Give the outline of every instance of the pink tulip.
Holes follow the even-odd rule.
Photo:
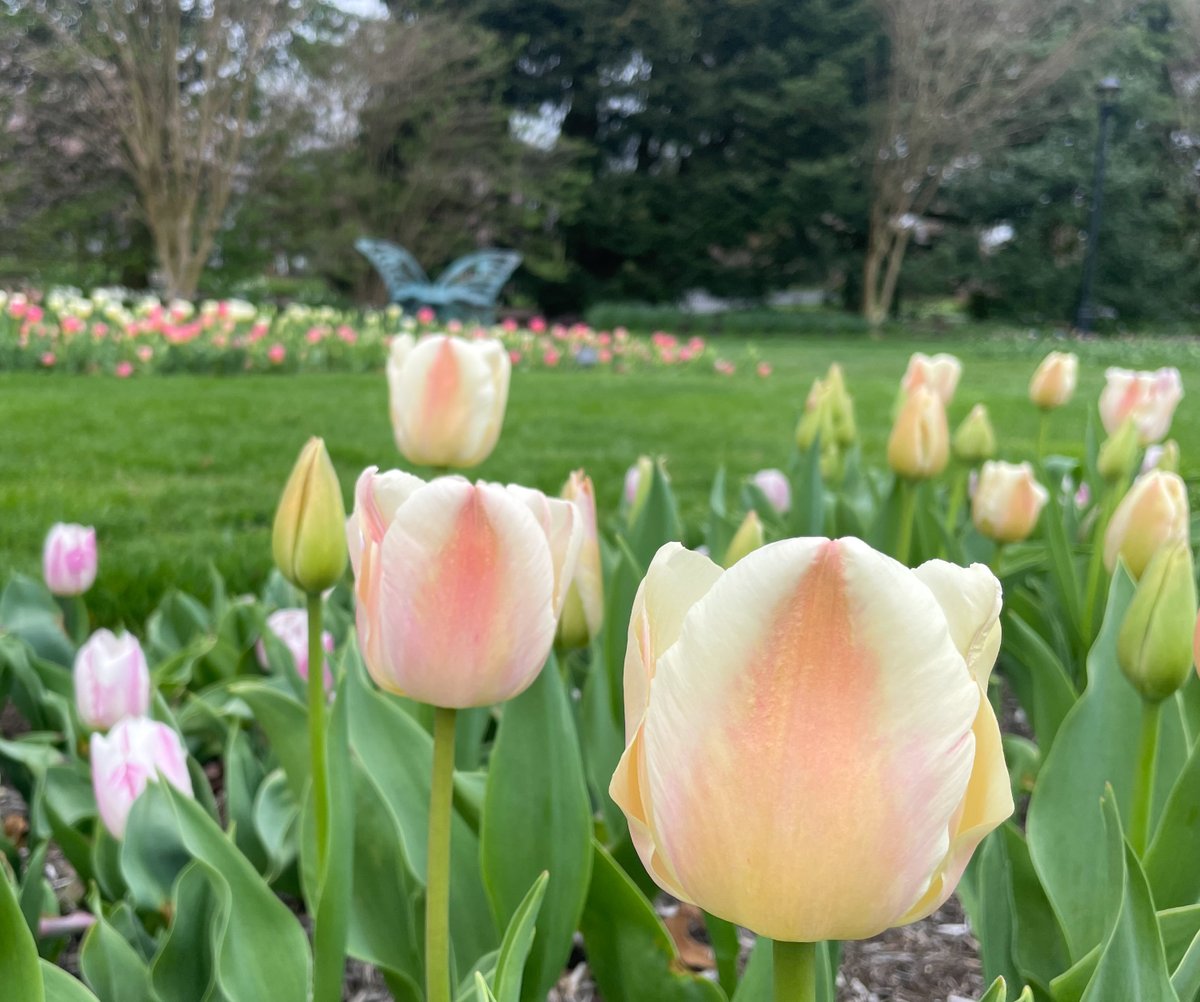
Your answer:
[[[561,356],[554,348],[548,348],[543,355],[543,361],[546,366],[551,367],[555,367],[559,364]]]
[[[154,353],[153,348],[147,345],[143,345],[138,348],[137,351],[138,358],[144,363],[149,362],[153,357]]]
[[[57,360],[56,354],[51,351],[45,351],[40,357],[40,361],[43,366],[48,368],[52,367],[56,364]]]
[[[382,473],[372,466],[358,479],[354,512],[346,528],[355,575],[358,638],[368,670],[382,688],[437,706],[458,708],[488,705],[514,697],[533,682],[547,657],[575,566],[584,531],[574,505],[525,488],[443,477],[427,483],[400,470]]]
[[[790,483],[786,475],[778,469],[768,468],[756,472],[751,479],[754,484],[761,490],[774,510],[781,515],[787,514],[791,507],[791,498]]]
[[[997,721],[987,696],[987,682],[1000,646],[1000,584],[982,564],[964,568],[936,560],[911,571],[860,541],[805,538],[779,541],[755,550],[724,571],[707,558],[671,542],[658,551],[634,600],[625,665],[626,746],[609,791],[628,818],[634,846],[653,879],[670,894],[762,935],[791,942],[865,938],[932,913],[953,891],[978,843],[1012,813],[1013,804]]]
[[[151,696],[151,680],[146,658],[136,637],[128,632],[117,636],[105,628],[92,635],[76,653],[73,674],[77,709],[84,724],[94,730],[107,730],[125,718],[142,716],[149,712]]]
[[[286,349],[281,343],[275,343],[268,350],[267,355],[270,362],[277,365],[282,363],[286,357]]]
[[[767,378],[772,375],[773,369],[770,363],[763,361],[758,363],[756,369],[757,375],[761,378]]]
[[[275,637],[279,639],[289,652],[299,676],[307,681],[309,672],[308,637],[308,615],[305,609],[280,609],[267,616],[266,626]],[[334,689],[334,678],[327,658],[324,662],[323,682],[327,692]],[[265,669],[269,668],[269,661],[264,643],[260,638],[256,645],[256,652],[260,664]],[[334,651],[334,637],[327,631],[322,632],[322,645],[327,654]]]
[[[940,397],[943,404],[948,407],[953,400],[962,370],[961,362],[953,355],[942,353],[930,356],[917,352],[910,357],[907,369],[902,381],[902,389],[905,394],[911,394],[917,387],[926,387]]]
[[[114,369],[115,375],[119,378],[129,378],[133,373],[134,369],[132,363],[126,360],[117,363]]]
[[[545,332],[547,327],[545,319],[539,316],[535,316],[530,320],[529,327],[532,332],[539,334]]]
[[[725,359],[719,359],[714,362],[714,370],[719,374],[726,376],[730,376],[735,373],[736,367],[734,363]]]
[[[43,572],[45,583],[51,592],[60,596],[81,595],[91,587],[95,580],[98,562],[98,555],[95,528],[75,524],[57,523],[51,527],[45,541],[43,553]]]
[[[1106,372],[1106,385],[1100,396],[1099,409],[1103,425],[1108,435],[1113,435],[1127,418],[1132,418],[1138,430],[1140,444],[1147,445],[1161,441],[1169,431],[1174,412],[1183,395],[1181,375],[1177,368],[1161,368],[1154,372],[1109,368]]]
[[[432,308],[426,307],[422,307],[417,311],[416,318],[419,324],[427,326],[433,324],[436,319],[436,313]]]
[[[163,777],[182,793],[192,797],[193,789],[187,766],[186,752],[177,733],[167,725],[144,717],[131,717],[121,721],[106,735],[95,733],[91,739],[91,760],[94,791],[101,819],[114,837],[123,838],[130,809],[149,783]]]
[[[440,335],[430,335],[415,341],[410,334],[394,339],[387,364],[392,423],[398,449],[413,464],[461,468],[476,466],[489,456],[498,441],[507,403],[511,366],[510,358],[498,340],[490,338],[476,342]]]

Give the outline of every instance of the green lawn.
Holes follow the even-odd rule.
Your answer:
[[[275,502],[298,449],[310,433],[325,436],[349,499],[356,473],[371,462],[386,467],[400,463],[389,428],[384,377],[352,375],[205,377],[175,376],[123,381],[110,378],[0,374],[0,581],[11,568],[39,574],[40,544],[50,522],[65,520],[95,524],[101,544],[101,575],[88,601],[102,623],[141,621],[170,583],[205,595],[211,561],[238,591],[257,588],[270,566],[269,533]],[[756,349],[776,370],[767,381],[752,376],[744,342],[723,343],[720,350],[741,364],[732,379],[705,372],[657,371],[626,375],[572,371],[514,373],[506,425],[498,447],[478,476],[557,490],[570,469],[584,465],[594,477],[603,516],[616,509],[624,470],[640,452],[665,454],[686,518],[694,521],[704,509],[713,473],[723,463],[733,478],[788,460],[794,422],[810,381],[835,359],[842,362],[856,403],[868,461],[882,462],[895,388],[911,350],[950,350],[962,357],[966,370],[950,417],[953,426],[977,400],[989,404],[998,431],[1002,457],[1017,459],[1031,454],[1038,418],[1025,396],[1029,374],[1051,344],[1011,338],[962,341],[834,339],[762,340]],[[1180,365],[1186,382],[1195,388],[1200,350],[1194,342],[1146,340],[1135,344],[1095,342],[1075,347],[1084,358],[1077,401],[1054,418],[1051,449],[1077,453],[1107,365]],[[1200,407],[1185,398],[1175,423],[1188,474],[1200,474]]]

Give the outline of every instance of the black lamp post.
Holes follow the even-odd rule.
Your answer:
[[[1095,315],[1093,288],[1099,235],[1102,213],[1103,190],[1107,150],[1112,117],[1121,85],[1118,77],[1110,75],[1100,81],[1096,89],[1099,105],[1099,126],[1095,155],[1090,218],[1079,305],[1076,320],[1076,328],[1085,333],[1091,331]]]

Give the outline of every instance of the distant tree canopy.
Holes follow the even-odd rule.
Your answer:
[[[1096,80],[1115,72],[1124,84],[1115,114],[1097,288],[1101,307],[1128,322],[1193,319],[1200,303],[1200,21],[1195,0],[1017,0],[1001,8],[984,0],[388,0],[389,18],[366,20],[313,0],[276,27],[250,75],[242,139],[220,171],[222,205],[206,195],[196,202],[190,249],[208,265],[197,281],[201,293],[302,286],[304,295],[354,297],[382,292],[351,243],[364,232],[401,241],[431,270],[481,244],[516,246],[526,257],[514,287],[524,302],[552,313],[573,313],[598,300],[672,301],[694,288],[741,300],[788,287],[815,287],[876,317],[920,298],[959,298],[980,314],[1059,322],[1073,315],[1084,251],[1097,123]],[[0,227],[0,278],[173,283],[162,223],[129,161],[131,137],[104,125],[94,78],[61,47],[44,11],[72,7],[66,0],[0,0]],[[187,69],[165,64],[141,75],[165,88]],[[178,158],[167,150],[150,164],[169,180]],[[179,11],[179,0],[154,0],[155,17]]]

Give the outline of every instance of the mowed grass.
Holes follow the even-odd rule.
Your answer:
[[[122,381],[110,378],[7,374],[0,378],[0,581],[13,569],[38,575],[42,540],[49,524],[62,520],[96,525],[101,547],[100,577],[87,600],[99,623],[141,623],[168,587],[176,586],[204,597],[209,593],[209,566],[215,566],[235,592],[257,589],[271,568],[270,528],[277,497],[300,447],[309,434],[324,436],[338,469],[349,508],[355,478],[365,465],[401,466],[388,419],[386,385],[383,374],[219,377],[175,376]],[[966,367],[950,417],[952,427],[980,400],[988,405],[997,428],[1002,458],[1026,459],[1033,451],[1039,418],[1025,396],[1035,362],[1053,345],[1009,337],[966,341],[831,339],[758,342],[757,353],[775,367],[770,379],[755,377],[745,341],[720,343],[720,352],[740,363],[735,377],[661,369],[625,375],[568,370],[514,373],[506,422],[497,450],[475,475],[557,491],[570,469],[582,466],[594,477],[603,520],[616,513],[625,469],[641,452],[665,455],[685,520],[696,528],[717,468],[724,465],[732,483],[764,466],[787,466],[796,419],[811,381],[836,359],[843,364],[856,402],[866,461],[882,464],[897,385],[910,351],[954,351]],[[1075,344],[1083,359],[1079,393],[1072,405],[1053,416],[1050,450],[1077,455],[1108,364],[1181,366],[1186,384],[1197,386],[1199,348],[1191,341]],[[1188,476],[1200,473],[1200,405],[1186,398],[1174,423]]]

